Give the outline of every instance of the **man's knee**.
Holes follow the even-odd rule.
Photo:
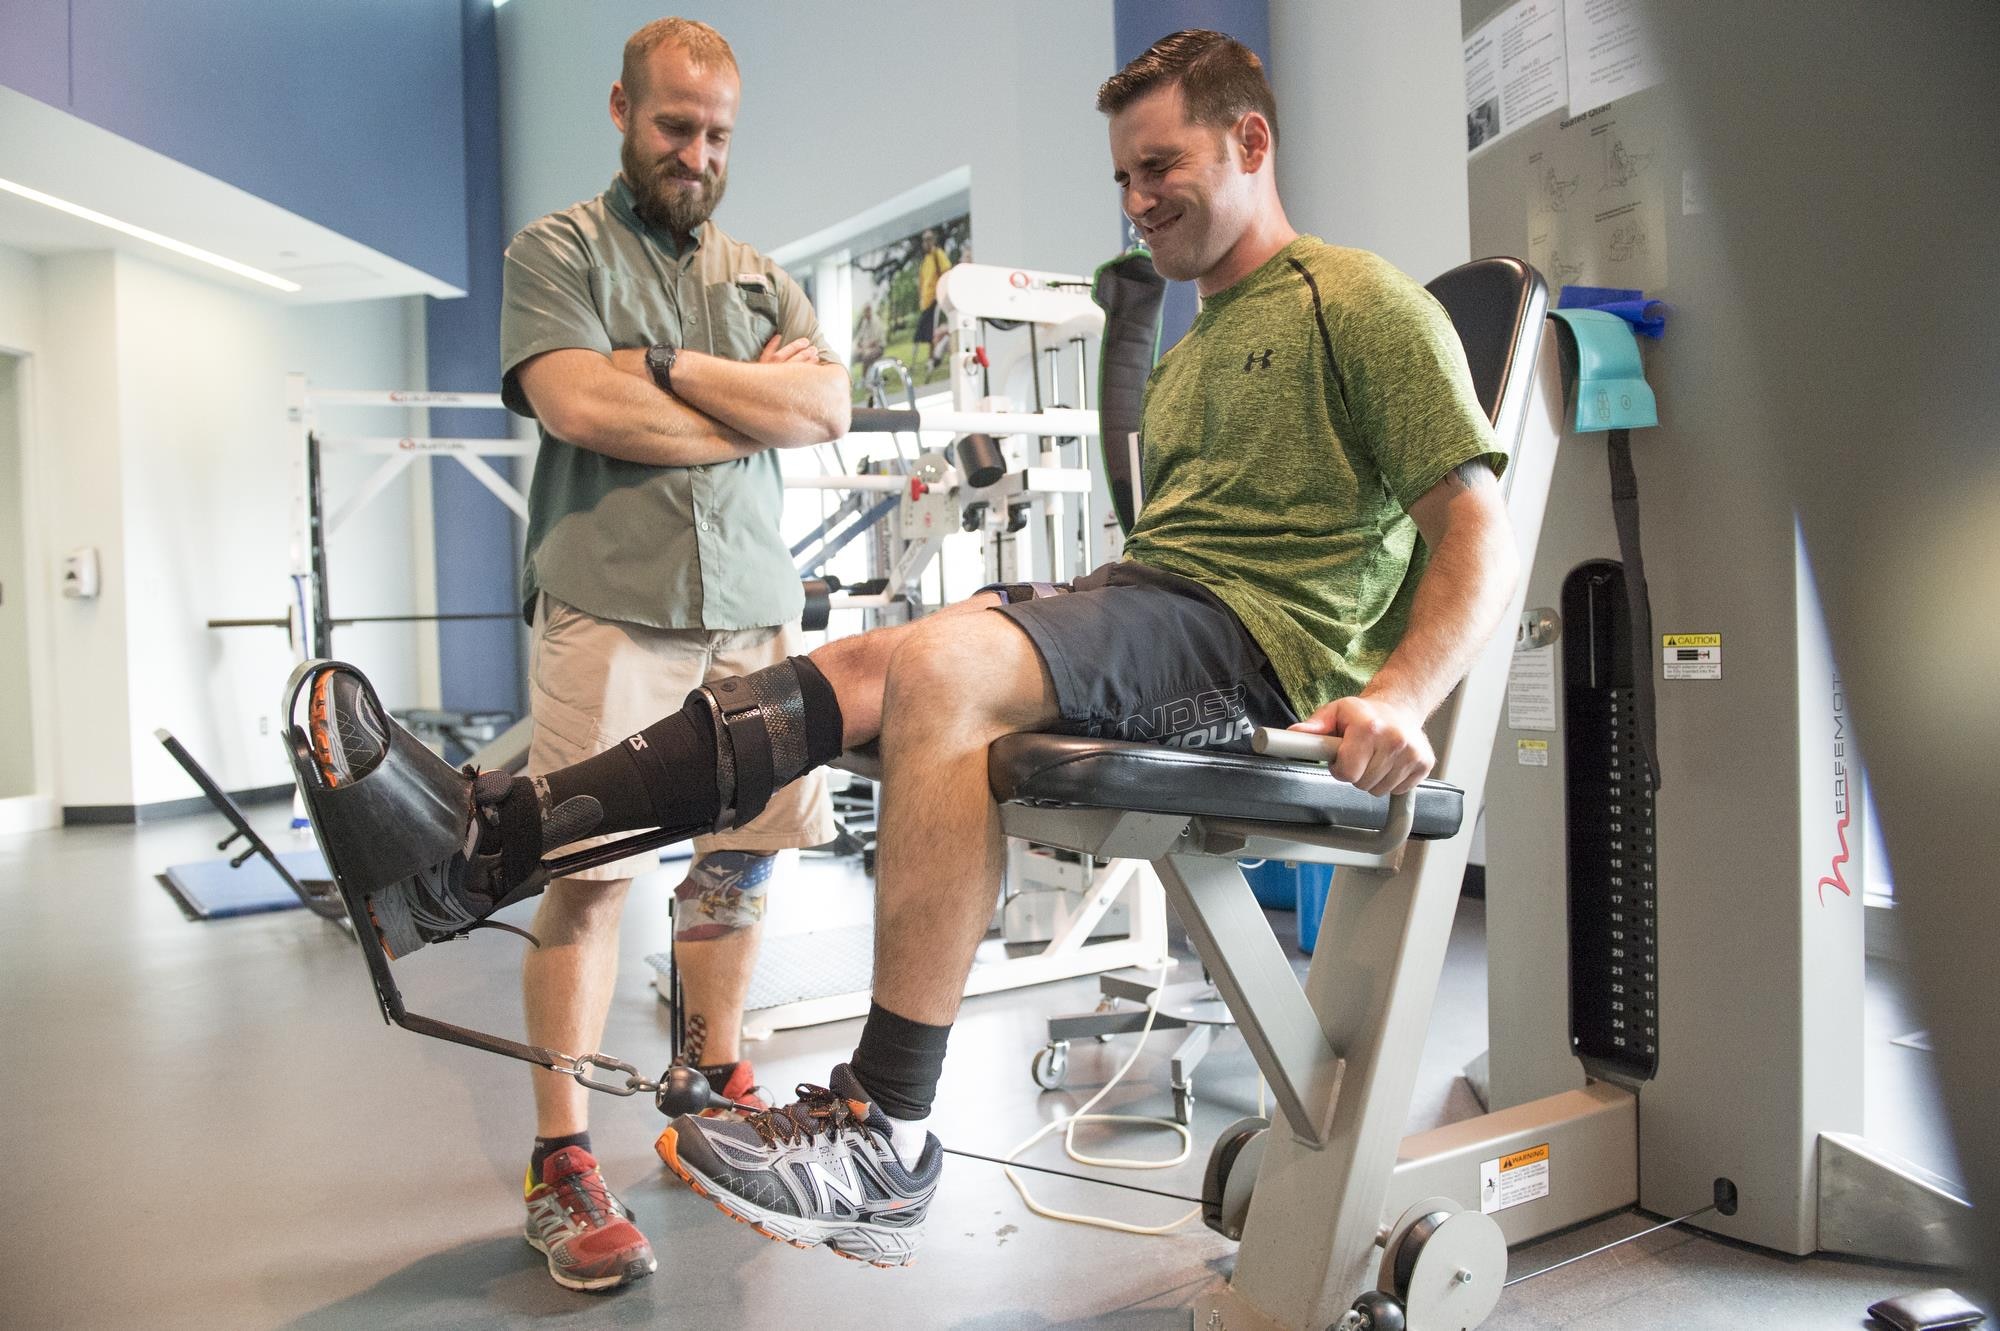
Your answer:
[[[766,910],[768,887],[776,855],[734,850],[718,850],[697,856],[685,880],[676,887],[675,937],[684,942],[705,941],[737,933],[762,921]]]
[[[583,935],[616,930],[622,918],[623,907],[632,879],[599,880],[565,878],[552,881],[537,906],[533,932],[546,944],[558,945],[575,941]]]
[[[1031,640],[1023,630],[1006,616],[989,614],[926,620],[896,650],[888,665],[885,698],[885,726],[892,718],[903,722],[919,715],[934,718],[949,716],[961,724],[989,722],[998,727],[1034,723],[1049,692],[1045,670]]]

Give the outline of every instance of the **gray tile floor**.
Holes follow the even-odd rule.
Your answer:
[[[1230,1266],[1233,1246],[1197,1224],[1170,1238],[1136,1238],[1032,1217],[993,1165],[952,1161],[919,1264],[891,1273],[764,1242],[664,1177],[651,1149],[659,1117],[645,1100],[601,1100],[593,1127],[599,1155],[661,1254],[659,1275],[610,1298],[557,1289],[519,1235],[519,1185],[532,1125],[524,1072],[496,1058],[395,1031],[379,1022],[358,957],[335,929],[300,912],[191,924],[152,877],[166,864],[211,857],[220,821],[201,817],[139,828],[85,828],[0,838],[0,997],[8,1043],[0,1106],[11,1188],[0,1230],[0,1326],[28,1328],[305,1328],[670,1326],[860,1328],[1183,1328],[1187,1293]],[[1488,1325],[1495,1328],[1857,1328],[1871,1300],[1948,1281],[1938,1274],[1834,1259],[1783,1259],[1688,1232],[1668,1231],[1509,1291]],[[1068,1092],[1040,1095],[1027,1074],[1047,1014],[1090,1007],[1095,985],[1082,980],[971,1000],[955,1036],[936,1127],[948,1144],[999,1153],[1090,1094],[1122,1057],[1125,1044],[1076,1046]],[[1485,1042],[1481,911],[1474,901],[1461,912],[1410,1125],[1418,1129],[1477,1111],[1455,1073]],[[505,1032],[519,1030],[514,939],[491,933],[414,957],[398,971],[413,1009]],[[641,1064],[665,1057],[664,1024],[642,958],[665,945],[661,877],[632,895],[619,994],[604,1047]],[[1253,1067],[1239,1040],[1225,1036],[1202,1069],[1192,1160],[1143,1182],[1197,1193],[1209,1143],[1224,1124],[1255,1109]],[[858,1021],[780,1034],[753,1049],[767,1083],[817,1080],[852,1047]],[[1898,1048],[1914,1076],[1869,1105],[1934,1145],[1897,1148],[1943,1169],[1919,1051]],[[1179,1204],[1054,1180],[1034,1185],[1048,1203],[1157,1223],[1178,1214]],[[858,892],[835,871],[809,865],[773,913],[773,930],[803,928]],[[1159,1035],[1106,1107],[1164,1115],[1168,1035]],[[1625,1214],[1514,1253],[1521,1273],[1645,1227],[1647,1218]],[[1876,1034],[1884,1041],[1911,1028],[1887,983]],[[283,809],[259,810],[259,826],[282,827]],[[1163,1145],[1149,1138],[1116,1144],[1143,1154]],[[1048,1143],[1029,1158],[1062,1163]]]

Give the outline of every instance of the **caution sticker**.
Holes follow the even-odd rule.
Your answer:
[[[1721,634],[1705,633],[1701,634],[1665,634],[1662,639],[1664,677],[1669,680],[1721,679]]]
[[[1548,1196],[1550,1192],[1550,1148],[1546,1143],[1481,1163],[1481,1210],[1489,1214]]]
[[[1549,766],[1549,743],[1545,740],[1517,739],[1517,761],[1521,766],[1544,767]]]

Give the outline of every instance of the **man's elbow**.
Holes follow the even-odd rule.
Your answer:
[[[788,447],[812,446],[836,441],[846,436],[851,428],[852,408],[849,383],[845,371],[836,366],[828,366],[825,389],[798,413],[798,429],[784,444]]]
[[[554,438],[582,447],[594,447],[600,423],[587,397],[578,396],[560,398],[545,405],[536,403],[536,416],[543,427]]]

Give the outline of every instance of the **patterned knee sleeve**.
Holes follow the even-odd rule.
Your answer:
[[[675,889],[676,905],[675,937],[681,941],[701,941],[729,935],[762,921],[767,906],[766,893],[776,855],[724,849],[696,857],[685,880]]]

